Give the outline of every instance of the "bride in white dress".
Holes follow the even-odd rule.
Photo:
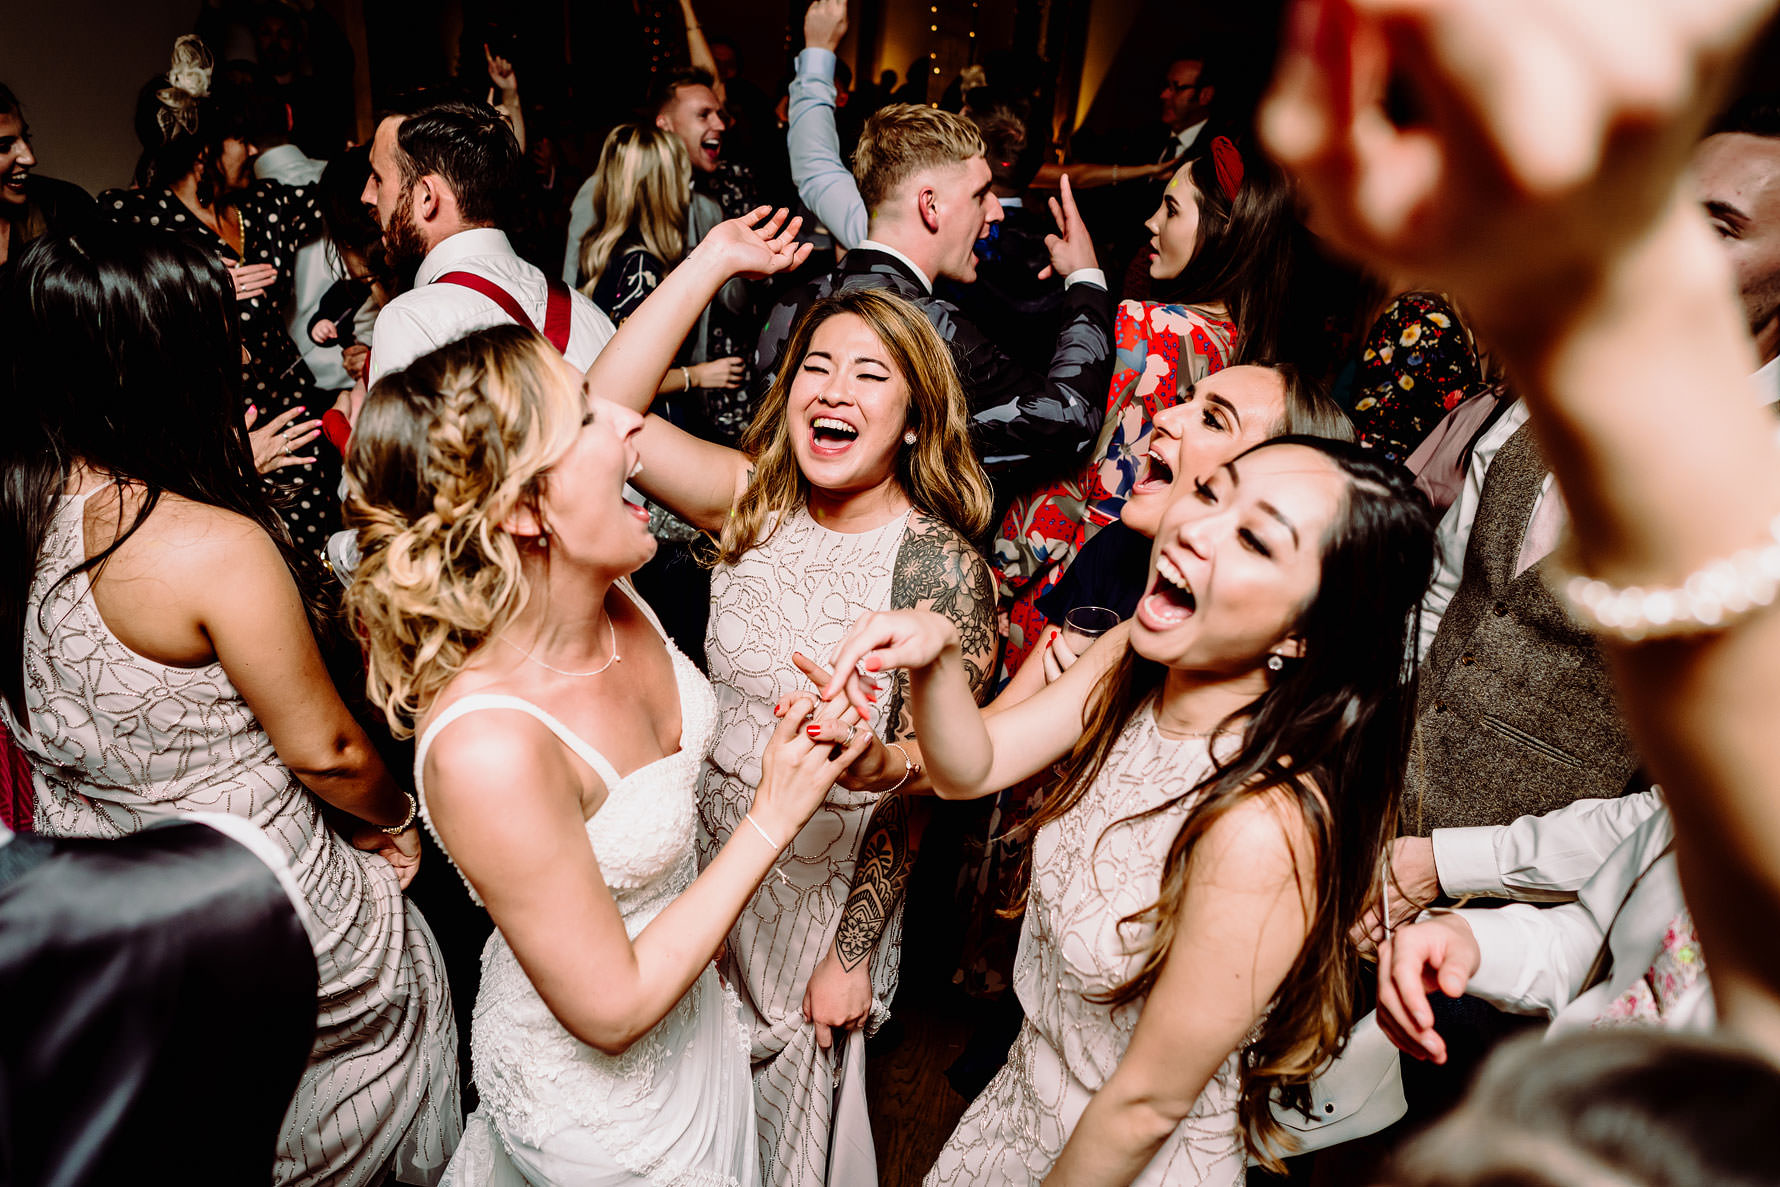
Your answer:
[[[741,1187],[757,1180],[748,1048],[734,993],[721,986],[711,961],[740,910],[843,769],[866,747],[811,746],[794,711],[767,745],[747,827],[697,875],[695,785],[715,714],[709,685],[667,639],[624,580],[654,552],[644,513],[624,498],[641,417],[583,392],[580,377],[531,330],[498,326],[449,345],[380,382],[358,419],[349,462],[350,506],[363,554],[348,601],[371,658],[371,693],[399,732],[419,731],[415,776],[426,823],[499,928],[488,944],[471,1033],[474,1076],[483,1098],[444,1180],[456,1184],[646,1184]]]
[[[1413,613],[1432,566],[1432,517],[1404,471],[1344,443],[1289,436],[1256,447],[1196,482],[1184,474],[1155,541],[1148,586],[1132,622],[1109,633],[1054,682],[1017,706],[985,719],[969,698],[954,628],[934,615],[902,611],[862,619],[834,657],[827,697],[863,698],[862,673],[910,668],[912,710],[933,785],[942,796],[978,797],[1065,760],[1064,777],[1034,819],[1033,869],[1013,980],[1027,1018],[1002,1070],[966,1112],[926,1180],[935,1187],[1067,1184],[1222,1187],[1243,1182],[1246,1158],[1279,1153],[1270,1097],[1297,1100],[1351,1023],[1358,956],[1348,937],[1374,888],[1400,785],[1409,689],[1400,676]]]

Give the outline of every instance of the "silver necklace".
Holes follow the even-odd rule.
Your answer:
[[[598,668],[584,671],[572,671],[559,668],[537,657],[524,648],[502,636],[497,636],[497,640],[517,650],[526,659],[546,669],[558,674],[571,677],[589,677],[601,674],[622,658],[616,649],[615,624],[608,614],[609,643],[611,652],[610,658]]]

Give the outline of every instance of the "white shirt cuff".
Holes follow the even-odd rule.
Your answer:
[[[797,76],[833,83],[837,58],[836,54],[832,51],[818,47],[806,47],[797,56],[795,67]]]
[[[1442,892],[1452,898],[1480,895],[1494,897],[1510,897],[1503,886],[1495,846],[1496,835],[1502,830],[1494,826],[1434,829],[1431,835],[1436,872]]]
[[[1467,984],[1465,993],[1511,1012],[1525,1012],[1529,987],[1525,982],[1526,966],[1529,956],[1523,934],[1516,921],[1498,909],[1456,911],[1471,928],[1480,952],[1480,965]]]
[[[1065,278],[1064,285],[1066,289],[1078,283],[1091,284],[1103,289],[1108,289],[1106,277],[1104,271],[1098,268],[1082,268],[1071,273]]]

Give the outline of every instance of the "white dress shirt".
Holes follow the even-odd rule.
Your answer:
[[[1542,815],[1524,815],[1509,825],[1435,829],[1431,834],[1436,871],[1442,893],[1453,899],[1475,896],[1533,901],[1569,901],[1599,871],[1615,849],[1664,806],[1659,789],[1652,789],[1615,798],[1583,799]]]
[[[1177,159],[1185,155],[1191,148],[1207,125],[1209,120],[1202,120],[1183,129],[1175,135],[1175,147],[1171,149],[1168,156],[1162,159]]]
[[[333,284],[347,276],[347,270],[325,235],[298,248],[293,266],[294,300],[286,329],[322,391],[334,392],[354,386],[343,365],[343,350],[338,344],[317,345],[308,334],[308,322],[314,317],[325,294]],[[318,184],[327,163],[307,157],[296,145],[285,144],[264,150],[254,160],[255,176],[291,186],[307,186]]]
[[[1474,931],[1482,959],[1465,992],[1509,1012],[1551,1017],[1548,1036],[1590,1028],[1616,999],[1646,974],[1662,949],[1667,928],[1686,908],[1673,854],[1663,852],[1674,836],[1668,811],[1655,811],[1613,851],[1595,875],[1582,887],[1575,902],[1545,908],[1519,903],[1496,909],[1457,911]],[[1692,1031],[1710,1030],[1717,1019],[1707,976],[1701,976],[1675,1001],[1668,1003],[1660,1019],[1665,1028]],[[1582,988],[1604,939],[1608,937],[1612,963],[1608,978],[1584,992]]]
[[[511,323],[510,317],[493,300],[461,285],[430,283],[450,271],[468,271],[487,278],[509,293],[540,329],[544,324],[549,280],[543,272],[515,254],[505,233],[493,228],[476,228],[455,233],[432,248],[416,272],[415,287],[392,301],[378,314],[372,346],[370,383],[441,346],[482,328]],[[571,289],[572,312],[570,337],[563,357],[580,371],[588,368],[615,332],[612,322],[585,296]]]

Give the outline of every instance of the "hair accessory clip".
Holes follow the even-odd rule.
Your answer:
[[[1228,137],[1220,135],[1212,140],[1210,147],[1216,177],[1220,188],[1227,199],[1234,200],[1242,184],[1245,168],[1241,153]]]

